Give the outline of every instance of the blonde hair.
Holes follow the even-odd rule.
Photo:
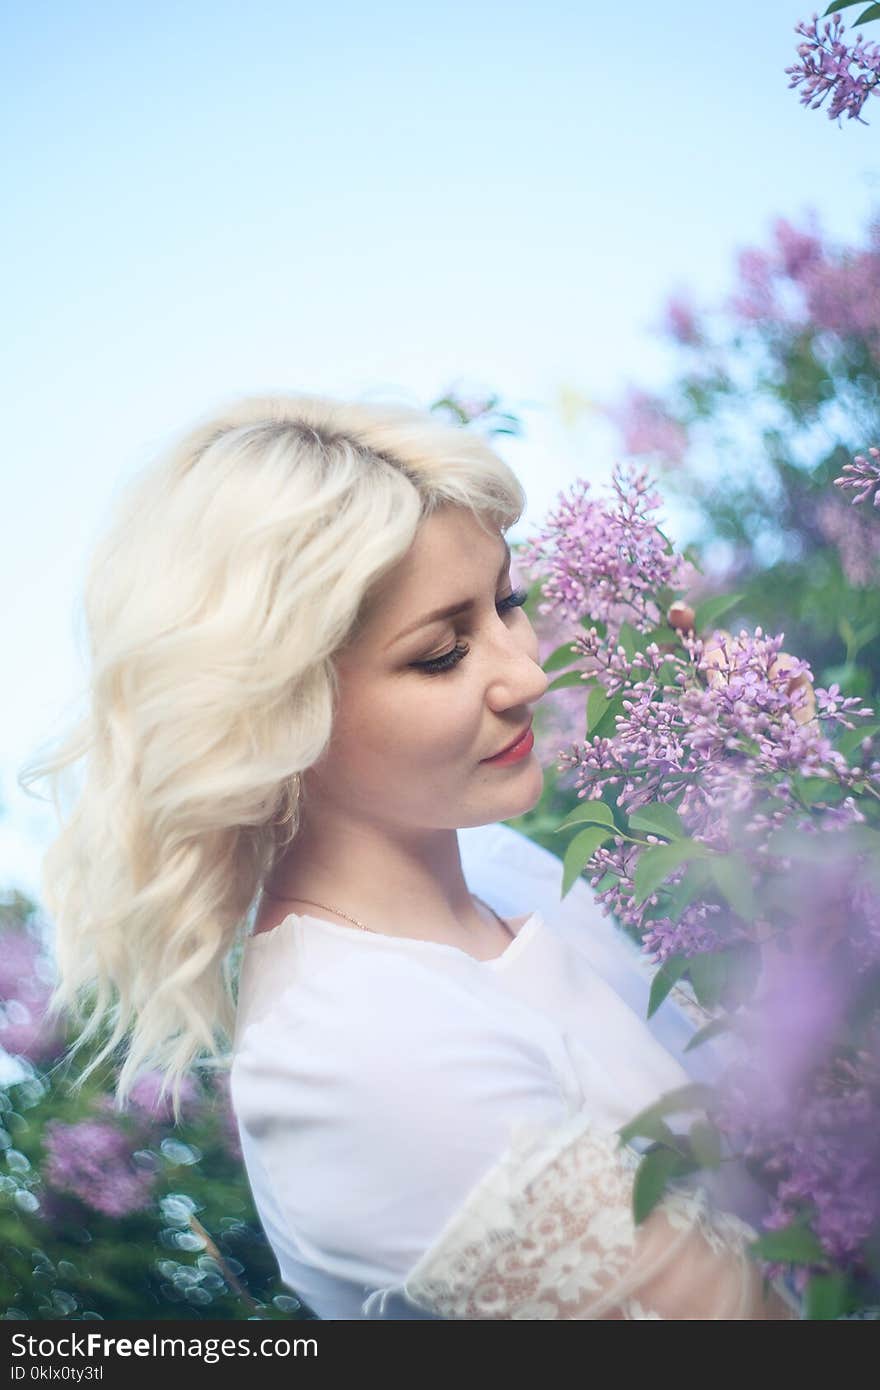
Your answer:
[[[421,522],[443,503],[459,506],[503,532],[522,516],[526,497],[513,472],[479,436],[430,412],[396,404],[350,403],[305,394],[243,399],[193,429],[161,460],[136,474],[116,500],[109,527],[93,553],[83,598],[90,662],[87,709],[45,758],[30,762],[18,779],[23,789],[48,777],[61,829],[42,859],[42,890],[54,924],[58,976],[49,1015],[69,1010],[79,1032],[64,1061],[113,1026],[74,1088],[122,1047],[126,1054],[115,1083],[116,1106],[121,1109],[143,1067],[158,1067],[178,1120],[181,1085],[192,1064],[227,1065],[235,1018],[235,969],[255,898],[300,824],[301,774],[320,757],[329,742],[338,690],[332,657],[356,632],[373,586],[409,551]],[[80,764],[85,778],[66,825],[59,795],[62,773]]]

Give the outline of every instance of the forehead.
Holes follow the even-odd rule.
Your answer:
[[[481,522],[466,509],[451,506],[440,509],[422,522],[407,554],[377,585],[363,613],[362,628],[393,632],[432,608],[464,600],[477,595],[485,588],[487,573],[494,580],[505,544],[500,528],[487,521]]]

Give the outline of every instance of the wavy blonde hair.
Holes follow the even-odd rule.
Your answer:
[[[332,657],[356,632],[375,583],[406,555],[423,520],[443,503],[468,508],[481,523],[505,531],[521,517],[526,498],[514,473],[478,435],[426,411],[396,404],[348,403],[306,394],[243,399],[192,429],[165,457],[136,474],[116,500],[108,528],[94,550],[83,597],[90,659],[87,709],[47,756],[26,765],[18,780],[23,788],[47,778],[61,828],[42,859],[42,890],[54,924],[58,976],[49,1015],[70,1012],[78,1032],[64,1062],[108,1030],[106,1040],[73,1084],[77,1089],[100,1064],[126,1052],[114,1086],[120,1110],[143,1067],[159,1068],[179,1120],[181,1084],[193,1064],[226,1065],[234,1028],[236,966],[261,886],[296,834],[301,815],[302,773],[321,757],[330,739],[338,689]],[[59,793],[64,772],[76,764],[84,776],[67,824]]]

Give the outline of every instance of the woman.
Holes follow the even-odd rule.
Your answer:
[[[638,1229],[630,1219],[636,1147],[618,1148],[616,1130],[645,1105],[690,1077],[644,1022],[621,980],[643,983],[635,964],[586,926],[582,880],[579,927],[546,889],[549,855],[500,824],[535,807],[543,787],[529,726],[548,683],[520,590],[512,589],[505,533],[522,514],[525,494],[509,467],[480,438],[413,409],[288,396],[244,401],[204,424],[129,488],[92,568],[87,595],[94,670],[91,711],[51,769],[89,752],[89,777],[69,825],[46,857],[46,898],[57,925],[61,1000],[96,985],[99,1006],[85,1022],[81,1044],[112,1014],[115,1029],[95,1065],[126,1039],[119,1104],[143,1065],[161,1065],[173,1089],[206,1048],[216,1059],[232,1036],[231,1092],[255,1203],[285,1280],[324,1318],[790,1318],[798,1314],[780,1290],[762,1292],[759,1271],[744,1252],[753,1228],[710,1201],[706,1187],[671,1192]],[[230,962],[253,909],[237,1000]]]

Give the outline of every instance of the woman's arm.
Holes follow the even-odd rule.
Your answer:
[[[409,1274],[402,1291],[413,1303],[443,1317],[461,1319],[533,1319],[798,1320],[798,1308],[772,1286],[765,1299],[761,1269],[746,1252],[757,1231],[731,1213],[713,1210],[704,1188],[669,1191],[638,1228],[632,1218],[633,1182],[640,1155],[618,1146],[616,1136],[599,1131],[582,1115],[553,1134],[535,1135],[524,1145],[515,1145],[472,1193],[455,1218]]]

